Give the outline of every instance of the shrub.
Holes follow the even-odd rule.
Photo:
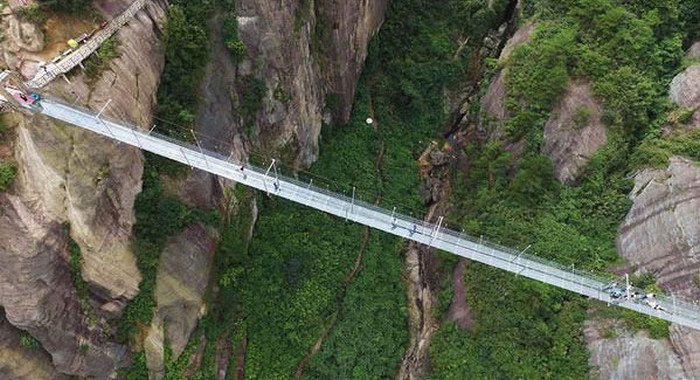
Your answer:
[[[92,4],[92,0],[39,0],[42,5],[53,11],[74,13],[83,12],[87,10]]]
[[[30,6],[22,7],[16,10],[16,14],[21,20],[39,25],[43,24],[45,20],[45,17],[43,13],[35,3]]]
[[[94,82],[104,70],[108,67],[111,60],[120,56],[118,40],[113,36],[102,43],[95,54],[93,54],[87,59],[86,59],[84,64],[86,77],[90,83]]]
[[[577,108],[572,116],[572,121],[574,122],[574,126],[579,129],[585,127],[590,121],[592,114],[592,110],[588,107],[582,106]]]
[[[39,348],[39,343],[34,337],[30,335],[26,332],[22,332],[20,336],[19,342],[21,346],[27,349],[34,350],[38,348]]]
[[[8,189],[13,183],[17,173],[15,164],[11,161],[6,159],[0,161],[0,191],[4,191]]]
[[[235,61],[239,61],[247,57],[247,47],[238,37],[238,22],[235,13],[231,12],[228,12],[224,19],[223,26],[223,31],[224,44],[232,55]]]

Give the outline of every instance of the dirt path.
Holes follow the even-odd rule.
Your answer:
[[[348,286],[358,273],[359,269],[371,235],[371,231],[369,227],[363,227],[363,233],[362,242],[357,254],[353,267],[346,277],[342,285],[337,301],[337,308],[335,313],[330,317],[326,327],[321,335],[307,353],[300,363],[294,375],[294,380],[299,380],[311,360],[321,347],[324,340],[333,329],[342,310],[342,303]],[[375,173],[380,173],[381,164],[385,151],[385,145],[382,143],[375,162]],[[374,203],[376,206],[380,200],[380,196],[375,196]],[[375,178],[381,180],[381,176],[375,174]]]
[[[354,278],[358,271],[368,244],[370,236],[370,229],[366,226],[363,230],[363,238],[361,246],[356,257],[355,263],[352,269],[346,277],[342,285],[342,289],[340,294],[338,297],[338,307],[336,312],[331,317],[326,327],[314,345],[310,349],[300,363],[294,375],[294,380],[299,380],[310,361],[316,353],[321,348],[322,344],[325,339],[335,326],[338,315],[341,311],[342,307],[342,302],[348,285]]]
[[[245,361],[247,345],[247,337],[248,336],[244,335],[239,344],[238,349],[236,353],[236,366],[235,379],[240,380],[244,380],[245,368]]]
[[[447,319],[455,322],[462,327],[466,329],[471,330],[475,322],[471,316],[469,311],[469,307],[466,300],[466,290],[464,284],[464,272],[467,266],[467,260],[461,259],[454,269],[452,277],[453,291],[453,297],[448,311],[446,317]]]

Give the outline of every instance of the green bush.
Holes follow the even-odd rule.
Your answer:
[[[39,25],[43,24],[45,20],[45,16],[37,4],[33,4],[30,6],[25,7],[21,7],[15,11],[18,18],[24,21],[32,23]]]
[[[102,43],[95,53],[86,59],[83,66],[85,67],[85,74],[89,82],[94,82],[106,68],[108,68],[111,60],[120,56],[118,39],[113,36]]]
[[[236,61],[239,61],[247,57],[247,47],[238,37],[238,22],[235,13],[229,11],[224,18],[223,25],[223,36],[225,45]]]
[[[25,348],[31,350],[35,350],[39,348],[40,346],[38,341],[32,336],[26,332],[21,332],[19,340],[20,345]]]
[[[582,106],[577,108],[574,112],[572,116],[572,120],[574,123],[575,128],[579,129],[584,127],[589,124],[593,112],[590,108],[585,106]]]
[[[92,6],[92,0],[39,0],[40,4],[44,6],[53,11],[64,12],[76,13],[85,12],[88,8]]]
[[[17,172],[16,167],[14,163],[8,159],[3,159],[5,160],[0,160],[0,191],[4,191],[8,189],[13,183],[15,179]]]

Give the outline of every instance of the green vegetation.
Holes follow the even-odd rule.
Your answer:
[[[697,156],[698,148],[690,134],[666,140],[657,137],[670,109],[665,97],[669,82],[681,63],[684,31],[679,28],[678,9],[666,2],[658,9],[646,2],[618,2],[607,0],[544,1],[527,4],[525,10],[539,21],[531,42],[515,48],[506,64],[507,106],[512,116],[506,121],[507,137],[525,142],[524,152],[516,157],[508,153],[496,142],[480,143],[472,141],[463,149],[469,160],[468,170],[457,177],[450,223],[463,226],[471,235],[482,236],[515,248],[532,244],[530,252],[579,268],[602,271],[618,260],[614,244],[617,228],[630,205],[627,195],[631,189],[627,174],[633,165],[666,164],[671,153]],[[468,302],[478,323],[473,332],[466,332],[450,324],[443,326],[431,343],[431,356],[434,378],[454,378],[456,372],[463,376],[481,378],[582,378],[588,376],[587,351],[581,335],[582,323],[586,318],[587,303],[578,296],[476,264],[470,264],[465,274]],[[604,101],[605,113],[603,120],[608,126],[608,144],[595,155],[575,185],[561,185],[554,179],[551,162],[540,154],[543,126],[570,78],[584,78],[592,83],[595,94]],[[634,329],[648,329],[653,337],[668,336],[668,323],[617,308],[607,308],[618,318],[622,318]],[[584,125],[591,116],[578,110],[573,117],[576,125]]]
[[[248,75],[237,78],[237,86],[240,93],[238,112],[242,118],[247,132],[250,137],[252,135],[252,131],[256,124],[256,117],[263,107],[263,101],[267,94],[268,90],[264,80],[258,78],[252,75]]]
[[[21,346],[27,349],[31,350],[35,350],[39,348],[40,346],[39,342],[32,336],[29,333],[22,331],[20,335],[19,342]]]
[[[246,254],[238,257],[241,267],[230,270],[237,296],[244,329],[247,337],[246,376],[253,378],[287,378],[296,371],[304,356],[326,329],[331,328],[319,350],[312,358],[303,372],[309,378],[382,378],[394,375],[406,343],[405,288],[401,280],[403,243],[393,237],[371,232],[365,245],[363,227],[278,199],[263,198],[255,234]],[[421,208],[417,190],[420,185],[415,157],[446,120],[442,91],[466,70],[466,61],[453,59],[455,27],[450,18],[452,7],[448,4],[433,4],[415,12],[421,1],[395,2],[382,32],[370,47],[371,53],[358,89],[351,121],[342,128],[332,127],[324,130],[319,162],[311,169],[317,178],[330,177],[343,185],[333,189],[350,194],[352,185],[363,191],[357,195],[370,203],[376,193],[384,206],[405,205],[405,212]],[[370,104],[380,119],[380,129],[368,128],[364,120],[370,112]],[[347,286],[343,286],[359,252],[363,255],[358,272]],[[451,263],[445,263],[446,273],[451,271]]]
[[[194,95],[204,75],[204,69],[209,57],[207,19],[212,12],[213,6],[211,1],[178,0],[170,2],[168,17],[165,27],[165,65],[157,95],[157,102],[156,115],[161,118],[173,122],[174,124],[163,124],[159,130],[186,141],[190,141],[192,137],[187,127],[193,126],[199,102],[198,97]],[[175,124],[185,127],[179,129]]]
[[[97,51],[85,60],[84,65],[85,69],[84,69],[88,82],[92,83],[99,78],[100,74],[108,67],[111,60],[120,56],[118,39],[113,36],[101,44]]]
[[[179,233],[187,226],[197,221],[201,221],[211,225],[218,225],[218,214],[213,211],[206,211],[186,206],[182,201],[164,194],[163,183],[161,179],[161,168],[158,163],[163,162],[148,154],[144,170],[143,189],[135,201],[136,223],[133,231],[134,235],[133,248],[137,258],[137,264],[143,278],[139,286],[140,292],[128,305],[120,322],[120,338],[125,339],[135,334],[139,325],[148,325],[152,319],[155,302],[153,297],[157,268],[160,255],[166,245],[168,237]]]
[[[40,5],[52,11],[63,12],[78,13],[87,11],[92,5],[92,0],[39,0]]]
[[[700,288],[700,275],[696,275],[693,277],[693,281],[696,287]]]
[[[81,273],[83,264],[83,260],[81,250],[75,241],[69,236],[70,227],[67,223],[64,227],[64,231],[68,236],[69,260],[69,266],[77,296],[78,299],[82,302],[87,302],[88,294],[88,285],[84,280]]]
[[[224,17],[223,26],[223,36],[225,45],[236,61],[239,61],[247,57],[247,47],[238,37],[238,23],[236,15],[233,11],[229,11]]]
[[[33,23],[37,25],[42,25],[45,20],[45,16],[37,4],[32,4],[31,6],[21,7],[14,12],[20,20],[27,22]]]
[[[0,191],[4,191],[10,188],[14,181],[17,173],[16,166],[12,160],[8,159],[0,159]]]
[[[588,107],[584,106],[577,108],[572,116],[572,119],[576,128],[579,129],[584,127],[589,124],[593,111]]]

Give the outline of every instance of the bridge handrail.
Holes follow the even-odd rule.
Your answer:
[[[538,272],[557,280],[561,286],[572,283],[598,292],[598,299],[606,300],[602,288],[615,280],[615,276],[596,273],[563,265],[530,253],[512,249],[444,227],[435,234],[435,240],[445,242],[464,249],[473,251],[490,258],[492,262],[507,263],[516,267]],[[388,217],[392,217],[408,225],[420,226],[426,230],[431,231],[438,229],[436,224],[398,213],[392,214],[388,210],[359,199],[354,199],[308,183],[302,182],[294,178],[278,173],[278,178],[282,182],[309,189],[315,194],[319,194],[344,203],[354,205],[359,208],[370,210]],[[678,297],[673,298],[662,295],[656,295],[656,302],[678,318],[694,321],[695,325],[700,325],[700,306],[695,302],[687,302]],[[266,169],[232,159],[230,156],[199,147],[193,144],[153,132],[152,136],[213,159],[244,166],[246,170],[265,175]],[[647,309],[646,305],[627,304],[627,308],[642,310],[647,314],[664,317],[661,311]],[[125,121],[102,116],[101,119],[138,131],[136,126]],[[55,102],[80,110],[85,113],[95,115],[94,111],[81,107],[69,106],[64,102],[51,98]],[[270,174],[270,181],[275,181],[274,175]],[[305,198],[310,201],[314,199]]]

